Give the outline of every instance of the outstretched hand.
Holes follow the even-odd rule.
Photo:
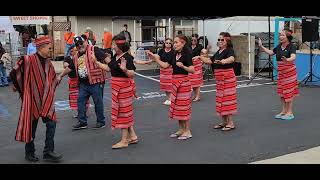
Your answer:
[[[282,56],[281,60],[283,61],[287,61],[287,58],[284,56]]]
[[[217,64],[222,64],[222,60],[214,60],[214,63]]]
[[[148,54],[149,59],[155,59],[155,54],[150,51],[147,51],[147,56]]]
[[[149,59],[148,61],[145,61],[145,64],[151,64],[153,61],[153,59]]]
[[[201,57],[200,56],[196,56],[192,58],[192,60],[201,59]]]
[[[13,92],[17,92],[17,90],[13,85],[12,88]]]
[[[57,82],[58,86],[61,82],[62,78],[59,74],[59,76],[57,76],[56,80],[57,78]]]
[[[182,62],[176,62],[176,65],[181,68],[184,66]]]
[[[124,57],[121,57],[120,60],[121,60],[120,69],[124,71],[125,73],[127,71],[126,64],[127,61],[126,60]]]

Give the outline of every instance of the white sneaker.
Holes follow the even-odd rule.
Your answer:
[[[161,104],[166,105],[167,105],[168,101],[167,99],[166,101],[165,101]]]
[[[169,100],[167,100],[162,104],[166,105],[170,105],[171,103],[171,101]]]

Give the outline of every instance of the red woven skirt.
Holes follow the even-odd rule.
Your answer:
[[[68,85],[69,83],[69,105],[72,110],[77,110],[78,108],[77,104],[79,89],[78,79],[76,78],[69,78]],[[87,109],[88,108],[90,104],[89,100],[88,98],[86,105]]]
[[[160,90],[163,91],[167,92],[171,92],[172,88],[172,76],[173,70],[171,66],[170,67],[165,69],[161,68],[160,69]]]
[[[203,74],[202,67],[203,63],[202,63],[201,59],[195,59],[194,61],[193,59],[194,70],[195,68],[195,73],[190,73],[189,76],[191,84],[192,89],[193,88],[200,87],[203,85]]]
[[[133,88],[132,79],[130,78],[126,78],[112,77],[111,79],[112,101],[112,110],[111,114],[112,124],[112,129],[119,128],[127,128],[131,127],[134,123],[133,110],[133,106],[132,104],[133,100],[132,95],[133,97]]]
[[[171,104],[169,110],[169,118],[171,119],[178,120],[182,120],[186,121],[191,119],[191,84],[188,75],[173,75],[172,78],[172,91],[170,99],[171,100]]]
[[[281,98],[284,98],[285,102],[290,102],[294,99],[293,98],[299,95],[298,85],[297,76],[296,66],[295,66],[294,62],[288,62],[278,61],[278,75],[277,88],[277,92]]]
[[[236,89],[237,83],[235,74],[233,68],[229,68],[231,69],[215,69],[214,74],[215,74],[216,84],[216,90],[217,88],[216,95],[216,112],[218,116],[232,115],[237,113],[237,98]]]

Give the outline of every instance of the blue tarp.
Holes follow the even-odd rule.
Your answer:
[[[296,64],[298,76],[298,80],[299,82],[303,80],[308,74],[310,71],[310,53],[297,53]],[[313,74],[319,77],[320,77],[320,54],[314,54],[313,57]],[[313,81],[315,81],[307,84],[313,84],[320,85],[320,79],[313,77]]]

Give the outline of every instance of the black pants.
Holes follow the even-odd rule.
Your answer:
[[[54,138],[56,126],[56,122],[53,121],[48,118],[42,118],[43,123],[47,124],[46,125],[46,135],[44,151],[43,152],[44,154],[50,151],[53,151],[54,149]],[[32,123],[32,140],[31,142],[26,144],[25,147],[25,153],[27,154],[31,154],[35,153],[35,148],[34,143],[35,135],[38,123],[38,120],[34,120]]]

